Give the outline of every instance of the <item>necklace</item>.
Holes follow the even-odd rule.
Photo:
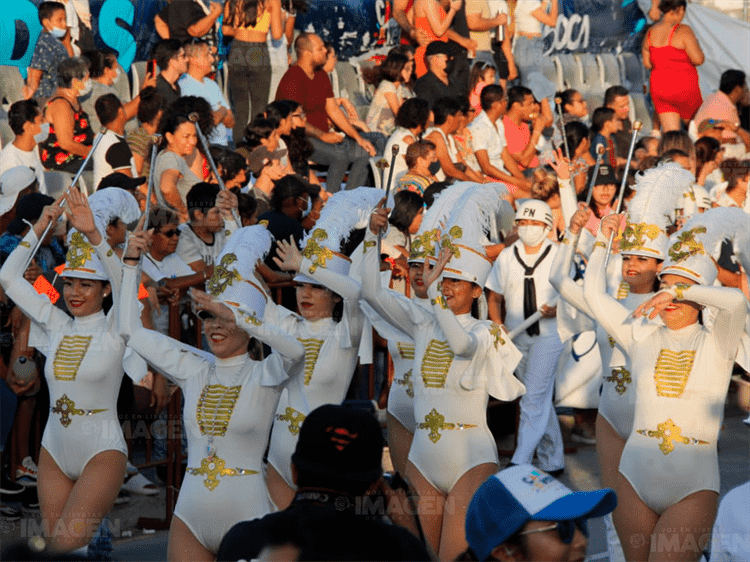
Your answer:
[[[223,392],[216,402],[214,407],[210,426],[206,425],[202,427],[208,438],[207,451],[207,456],[211,461],[216,455],[216,447],[213,443],[217,433],[217,419],[219,411],[222,407],[229,391],[236,388],[233,405],[230,409],[230,416],[234,405],[239,396],[241,388],[237,388],[237,384],[246,369],[246,365],[243,365],[238,371],[231,383],[225,387]],[[213,377],[216,381],[218,386],[222,386],[217,376],[215,363],[210,367],[209,382]],[[210,385],[205,386],[202,399],[205,399],[208,395]],[[229,424],[229,418],[221,434],[223,436]]]

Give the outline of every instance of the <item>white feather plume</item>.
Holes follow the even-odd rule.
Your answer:
[[[96,225],[102,235],[105,234],[106,227],[113,219],[118,218],[126,224],[130,224],[141,218],[141,210],[135,198],[130,193],[123,189],[116,187],[108,187],[97,191],[88,197],[89,205],[92,211]]]
[[[699,234],[695,237],[703,243],[705,249],[714,259],[718,259],[723,241],[728,240],[732,244],[735,257],[737,258],[745,271],[750,273],[750,216],[741,209],[736,207],[720,207],[708,209],[703,214],[696,214],[687,221],[681,230],[685,231],[701,226],[706,228],[706,233]]]
[[[479,184],[472,182],[457,182],[436,195],[432,205],[424,214],[422,222],[416,236],[418,237],[429,231],[436,229],[443,231],[453,209],[462,199],[470,189]]]
[[[265,259],[271,248],[274,238],[268,229],[262,225],[255,225],[238,229],[230,237],[216,261],[217,265],[221,263],[224,256],[231,253],[237,257],[237,261],[233,263],[232,268],[237,269],[244,278],[249,279],[259,260]]]
[[[462,196],[460,201],[454,206],[447,220],[447,230],[454,226],[460,226],[462,231],[462,237],[453,241],[466,245],[474,247],[497,241],[497,224],[508,221],[508,215],[513,216],[513,210],[506,198],[507,194],[503,186],[496,184],[473,184],[471,188]]]
[[[369,222],[369,218],[373,210],[384,195],[383,191],[367,187],[360,187],[353,190],[340,191],[332,195],[326,203],[314,227],[300,242],[300,247],[304,249],[315,230],[322,229],[327,233],[327,238],[317,241],[320,245],[338,253],[353,230],[366,227]]]
[[[675,163],[663,163],[636,176],[635,195],[628,205],[628,222],[633,223],[644,223],[657,225],[665,232],[674,220],[675,209],[680,208],[683,194],[691,185],[694,181],[692,174]]]

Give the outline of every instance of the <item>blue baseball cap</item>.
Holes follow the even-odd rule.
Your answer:
[[[617,494],[611,489],[582,492],[575,492],[545,472],[529,464],[524,464],[508,468],[497,473],[483,483],[472,498],[466,517],[466,535],[469,545],[479,560],[486,560],[495,548],[521,529],[529,520],[561,521],[599,517],[610,513],[617,505]]]

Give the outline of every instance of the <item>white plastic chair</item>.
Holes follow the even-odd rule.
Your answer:
[[[373,174],[374,180],[374,188],[383,190],[381,172],[377,166],[377,162],[383,158],[377,155],[369,158],[369,163]],[[386,174],[388,171],[386,168]]]
[[[69,173],[60,171],[45,171],[44,174],[47,193],[50,197],[57,199],[71,183],[73,178],[73,175]]]
[[[142,82],[145,80],[146,72],[147,65],[148,61],[138,61],[131,64],[132,84],[132,95],[133,99],[139,94],[141,87]]]

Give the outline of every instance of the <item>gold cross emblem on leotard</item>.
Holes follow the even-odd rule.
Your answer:
[[[288,430],[293,435],[298,435],[302,423],[307,416],[291,407],[286,407],[284,414],[278,415],[276,416],[279,421],[289,422]]]
[[[419,429],[430,429],[429,438],[433,443],[437,443],[441,437],[440,430],[460,430],[477,427],[475,424],[469,424],[445,422],[445,416],[440,414],[434,407],[425,418],[425,422],[422,422],[418,425]]]
[[[68,398],[65,393],[61,398],[57,400],[54,407],[50,408],[50,412],[56,414],[60,414],[60,423],[67,428],[72,422],[70,416],[77,415],[90,415],[106,411],[108,409],[95,409],[89,410],[79,409],[75,407],[75,402]]]
[[[623,367],[618,367],[611,370],[611,375],[605,379],[608,382],[615,383],[615,389],[619,395],[624,394],[627,389],[627,385],[631,383],[632,381],[631,375],[629,371]]]
[[[406,387],[405,391],[408,397],[413,398],[414,394],[413,386],[412,373],[411,369],[405,373],[402,379],[394,379],[397,384]]]
[[[692,444],[697,444],[701,445],[708,444],[710,442],[694,438],[683,436],[680,427],[676,426],[671,418],[664,422],[657,424],[657,430],[637,430],[636,432],[639,434],[662,439],[662,443],[659,446],[664,455],[670,454],[674,449],[674,443],[679,443],[687,445]]]
[[[205,475],[204,485],[211,491],[215,489],[220,483],[218,476],[233,476],[258,474],[258,471],[236,468],[225,468],[226,461],[216,456],[201,459],[201,468],[187,468],[187,472],[192,475]]]
[[[503,332],[502,327],[495,323],[493,323],[489,330],[494,337],[494,344],[496,351],[498,347],[498,342],[501,345],[505,345],[505,341],[502,336]]]

